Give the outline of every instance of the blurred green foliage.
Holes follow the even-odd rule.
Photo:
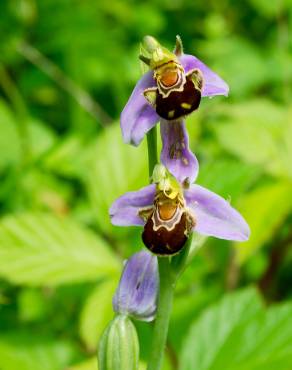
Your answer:
[[[2,0],[0,4],[0,213],[0,370],[96,370],[95,351],[101,332],[112,316],[111,298],[118,281],[123,259],[142,247],[139,228],[119,228],[111,226],[107,209],[115,198],[126,191],[137,189],[148,182],[145,141],[138,149],[122,144],[118,121],[120,113],[141,73],[138,59],[139,43],[145,34],[151,34],[167,47],[172,47],[176,33],[181,35],[187,53],[195,54],[225,79],[230,85],[230,96],[204,100],[199,111],[188,118],[191,145],[200,160],[199,183],[227,198],[245,215],[253,233],[247,243],[237,244],[208,238],[178,283],[164,369],[169,370],[229,370],[290,370],[292,361],[291,319],[292,277],[292,37],[292,0],[201,1],[179,0],[152,0],[144,3],[128,0],[97,1],[89,0]],[[151,340],[152,325],[137,323],[141,347],[141,369],[145,368]],[[258,287],[231,294],[227,293],[250,285]],[[273,307],[264,308],[263,301]],[[282,302],[275,308],[274,301]]]

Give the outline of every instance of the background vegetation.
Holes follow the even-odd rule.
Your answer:
[[[152,34],[168,47],[173,47],[176,33],[181,35],[187,53],[195,54],[223,77],[231,87],[230,98],[204,99],[199,111],[187,119],[192,148],[198,156],[201,166],[198,182],[227,198],[243,213],[251,226],[252,236],[246,244],[235,244],[210,238],[202,242],[203,246],[178,285],[164,370],[292,370],[292,214],[292,104],[292,0],[257,0],[233,1],[153,0],[146,2],[114,0],[109,1],[47,0],[2,0],[0,6],[0,203],[0,370],[96,370],[95,350],[102,330],[112,316],[111,298],[118,281],[123,259],[142,248],[139,228],[124,229],[111,226],[107,208],[116,197],[129,190],[134,190],[147,183],[146,147],[132,148],[122,143],[118,121],[120,113],[141,73],[138,59],[139,43],[145,34]],[[151,326],[137,323],[140,338],[142,362],[146,360],[151,339]]]

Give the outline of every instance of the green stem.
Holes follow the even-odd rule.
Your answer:
[[[148,132],[147,137],[148,154],[149,174],[149,178],[152,176],[154,167],[158,163],[157,148],[157,135],[156,126],[155,126]]]
[[[173,300],[174,290],[174,280],[169,259],[170,258],[164,257],[158,257],[159,270],[160,282],[160,288],[158,306],[153,335],[152,346],[151,352],[148,365],[147,370],[160,370],[162,364],[163,356],[166,344],[169,323]]]
[[[167,337],[169,323],[172,306],[174,290],[174,279],[169,259],[168,257],[158,257],[160,283],[160,287],[158,303],[158,308],[155,323],[153,335],[152,347],[147,370],[158,370],[161,368]],[[158,162],[157,151],[157,137],[156,126],[147,133],[148,156],[149,170],[149,177],[151,177],[155,166]]]
[[[175,272],[176,278],[177,280],[179,277],[183,272],[186,267],[191,247],[193,240],[193,234],[192,232],[189,236],[187,241],[184,247],[180,252],[180,253],[172,258],[171,263],[172,270]]]

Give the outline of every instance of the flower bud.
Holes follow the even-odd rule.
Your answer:
[[[146,321],[150,321],[154,319],[157,303],[159,284],[159,279],[157,257],[146,251],[142,251],[133,255],[126,263],[117,289],[113,299],[113,307],[115,312],[119,314],[129,315],[139,320]]]
[[[98,370],[138,370],[139,358],[139,343],[136,328],[128,317],[123,315],[118,315],[110,322],[103,334],[99,344],[98,355]]]

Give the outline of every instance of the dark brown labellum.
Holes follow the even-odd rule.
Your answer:
[[[152,252],[159,255],[172,255],[178,253],[184,246],[187,240],[190,231],[194,225],[194,219],[188,214],[186,210],[179,205],[169,202],[171,203],[156,204],[154,210],[147,219],[142,236],[142,239],[147,248]]]
[[[187,75],[187,79],[182,91],[172,91],[167,97],[163,97],[163,95],[157,89],[155,109],[158,115],[167,120],[173,120],[191,113],[198,108],[200,103],[201,97],[201,92],[195,85],[191,77]]]
[[[163,227],[159,228],[156,232],[153,228],[154,224],[151,216],[145,224],[144,230],[142,235],[142,239],[146,247],[152,252],[159,255],[172,255],[178,253],[182,249],[185,244],[187,240],[187,236],[185,235],[186,225],[186,215],[182,214],[180,222],[170,231]]]
[[[167,120],[175,120],[189,114],[198,108],[201,100],[201,93],[203,86],[203,76],[200,70],[196,69],[189,71],[187,75],[185,75],[183,70],[179,67],[174,65],[175,66],[168,67],[164,65],[162,71],[158,71],[154,76],[158,85],[144,90],[144,95],[147,100],[153,107],[159,116]]]

